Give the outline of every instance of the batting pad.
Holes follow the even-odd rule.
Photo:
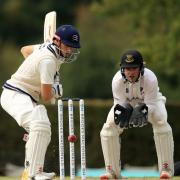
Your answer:
[[[167,131],[169,132],[158,133],[154,133],[154,138],[157,154],[158,160],[158,164],[159,172],[161,172],[163,168],[163,164],[166,163],[167,163],[172,175],[174,174],[174,162],[173,158],[174,150],[174,143],[173,138],[172,131]]]
[[[48,135],[46,132],[40,132],[36,131],[38,132],[32,132],[30,133],[28,142],[26,144],[26,167],[28,171],[29,177],[31,177],[37,173],[43,171],[43,170],[45,155],[47,148],[48,145],[50,141],[49,133]]]
[[[31,177],[35,175],[36,173],[41,172],[43,171],[44,161],[47,148],[51,138],[51,131],[50,124],[45,107],[41,105],[35,107],[32,114],[32,118],[30,126],[29,138],[26,144],[26,153],[25,168],[26,168],[28,172],[28,176]]]
[[[121,168],[120,161],[120,139],[119,134],[115,125],[110,125],[106,123],[105,123],[102,129],[100,134],[101,138],[102,151],[103,151],[104,158],[106,169],[106,170],[108,173],[112,171],[113,172],[114,172],[117,177],[119,177],[120,169]]]

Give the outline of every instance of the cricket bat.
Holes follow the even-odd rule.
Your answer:
[[[54,11],[52,11],[50,12],[45,15],[44,26],[44,42],[52,42],[52,39],[54,34],[56,30],[56,12]]]
[[[52,11],[50,12],[45,15],[44,24],[44,42],[52,42],[52,39],[54,34],[56,30],[56,12],[54,11]],[[53,98],[51,100],[51,104],[55,104],[56,100],[57,99]]]

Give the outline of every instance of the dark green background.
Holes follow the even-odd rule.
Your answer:
[[[82,46],[80,55],[77,61],[71,64],[66,64],[62,66],[60,73],[65,97],[80,97],[86,99],[102,99],[104,100],[112,98],[111,83],[113,76],[119,68],[120,56],[127,49],[138,49],[142,54],[146,62],[146,66],[154,71],[158,78],[161,91],[167,98],[168,106],[169,122],[173,129],[175,144],[175,161],[179,161],[180,157],[180,146],[178,142],[180,127],[179,123],[180,81],[180,13],[179,9],[180,5],[180,1],[174,0],[113,0],[45,0],[32,0],[28,1],[22,0],[0,0],[0,87],[15,72],[23,60],[20,49],[23,45],[42,43],[43,39],[43,27],[45,14],[53,10],[57,12],[57,25],[66,24],[72,24],[78,28],[80,32]],[[122,137],[122,163],[128,163],[132,165],[152,165],[157,164],[152,130],[149,124],[147,127],[125,131]],[[4,165],[9,162],[19,165],[23,165],[24,153],[24,142],[21,140],[24,132],[21,128],[19,128],[13,119],[0,108],[0,172],[3,173]],[[86,111],[86,129],[87,151],[87,163],[88,167],[103,167],[104,165],[101,149],[99,133],[106,118],[110,105],[103,102],[104,106],[92,104],[87,104]],[[49,105],[48,109],[53,128],[52,141],[48,149],[46,166],[49,170],[58,170],[58,145],[57,122],[57,111],[56,107]],[[66,159],[68,156],[68,149],[66,149]],[[79,150],[77,150],[77,156],[79,161]],[[75,125],[79,126],[78,121]]]
[[[23,60],[20,49],[23,45],[42,43],[43,39],[43,32],[44,18],[46,13],[53,10],[57,12],[57,25],[68,24],[72,24],[79,29],[81,37],[81,44],[82,46],[80,55],[77,61],[73,63],[63,65],[60,71],[62,82],[64,89],[64,96],[70,97],[97,98],[108,99],[112,97],[111,90],[111,81],[114,74],[119,68],[120,57],[125,50],[130,49],[138,49],[142,54],[146,63],[146,66],[155,72],[159,80],[159,85],[161,90],[168,100],[179,101],[180,97],[179,88],[180,90],[180,75],[179,71],[180,67],[180,13],[179,9],[180,5],[180,1],[174,0],[150,0],[146,1],[140,0],[98,0],[79,0],[75,1],[71,0],[63,0],[29,1],[20,0],[16,1],[10,0],[0,0],[0,85],[2,85],[16,70]]]

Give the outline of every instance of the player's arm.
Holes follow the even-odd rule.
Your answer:
[[[32,54],[34,50],[38,47],[39,47],[39,44],[34,44],[36,45],[31,45],[23,46],[20,51],[21,51],[21,52],[24,57],[25,58],[26,58],[31,54]]]
[[[27,46],[23,46],[20,51],[21,51],[21,52],[24,57],[25,58],[26,58],[32,53],[34,49],[34,45],[29,45]]]
[[[54,82],[54,75],[56,71],[56,66],[55,62],[51,59],[43,59],[39,64],[40,81],[41,81],[40,89],[40,93],[41,99],[45,102],[50,101],[53,95],[52,90],[52,86]]]
[[[57,98],[57,99],[61,97],[62,95],[62,85],[58,82],[60,81],[56,82],[55,83],[54,78],[57,77],[58,73],[56,75],[56,65],[54,61],[50,59],[44,59],[44,60],[40,62],[39,67],[41,83],[41,90],[40,88],[41,99],[46,102],[51,100],[53,98]]]
[[[52,98],[60,99],[58,98],[62,97],[63,89],[62,90],[62,86],[59,82],[58,84],[56,83],[54,84],[41,84],[41,98],[44,102],[48,102],[48,101],[52,100]]]
[[[156,77],[155,76],[150,78],[152,79],[146,82],[144,82],[144,103],[148,106],[149,112],[152,112],[156,110],[157,97],[158,87],[158,82]]]
[[[125,89],[124,82],[123,83],[122,79],[113,78],[112,83],[112,90],[114,102],[114,105],[118,104],[123,105],[125,102],[126,104],[126,97],[124,93],[124,87]]]
[[[52,89],[52,84],[41,84],[41,99],[45,102],[47,102],[51,100],[53,96]]]

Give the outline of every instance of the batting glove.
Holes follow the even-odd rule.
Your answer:
[[[56,83],[52,85],[52,91],[54,98],[58,99],[58,98],[62,97],[63,93],[63,91],[62,84]]]

